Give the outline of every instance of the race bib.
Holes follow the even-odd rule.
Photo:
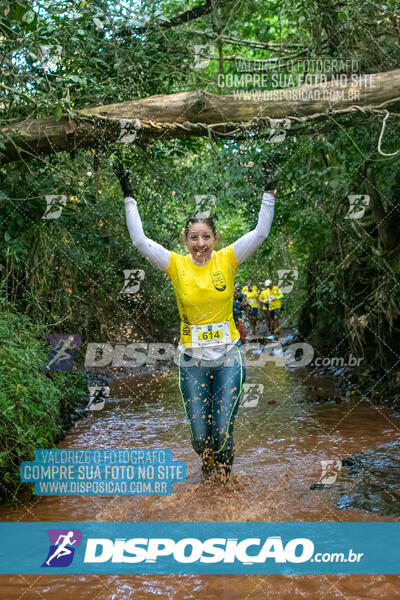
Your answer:
[[[208,346],[222,344],[229,344],[231,341],[229,321],[211,324],[195,325],[190,326],[192,334],[192,346],[195,347]]]

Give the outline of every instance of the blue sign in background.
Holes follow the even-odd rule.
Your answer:
[[[144,574],[160,573],[187,574],[264,574],[268,573],[301,574],[335,573],[348,574],[400,574],[400,523],[339,523],[335,522],[287,523],[207,523],[203,522],[187,523],[170,523],[160,522],[152,523],[48,522],[38,523],[0,523],[0,573],[5,574]],[[212,538],[220,538],[241,540],[255,538],[262,540],[258,550],[249,550],[249,554],[256,555],[266,539],[273,536],[280,536],[284,547],[293,538],[308,538],[314,543],[314,553],[343,553],[346,558],[350,549],[355,553],[364,553],[359,562],[315,562],[311,557],[310,561],[298,563],[291,562],[277,563],[272,557],[261,563],[247,564],[236,559],[233,563],[221,562],[210,564],[200,562],[180,563],[171,555],[158,557],[156,561],[135,563],[113,562],[84,563],[84,557],[88,538],[108,539],[112,540],[138,538],[168,538],[177,542],[185,538],[194,538],[202,541]],[[70,542],[77,538],[77,532],[81,532],[81,540],[69,549],[74,550],[72,559],[66,567],[54,567],[56,559],[50,560],[50,564],[43,568],[44,561],[49,559],[50,544],[57,550],[57,529],[63,536],[71,530]]]

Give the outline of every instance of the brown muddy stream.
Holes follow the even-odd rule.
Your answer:
[[[231,481],[224,487],[201,480],[199,459],[191,448],[188,428],[178,391],[176,367],[162,373],[118,379],[111,386],[111,396],[104,408],[77,422],[60,444],[59,448],[170,448],[175,460],[185,460],[187,465],[187,482],[174,485],[173,495],[165,497],[38,497],[32,504],[11,509],[1,508],[1,521],[317,521],[393,521],[397,519],[366,511],[337,509],[326,489],[310,490],[310,486],[318,481],[321,474],[320,460],[339,459],[398,439],[400,420],[388,409],[378,408],[353,396],[337,402],[317,402],[314,389],[320,387],[319,395],[334,398],[329,379],[313,381],[314,391],[303,382],[305,372],[287,370],[269,363],[264,368],[247,368],[247,383],[263,383],[264,394],[256,407],[240,407],[235,426],[236,457]],[[137,576],[54,575],[0,576],[0,599],[57,599],[120,600],[160,598],[187,599],[255,599],[270,598],[289,599],[308,598],[314,600],[400,598],[400,576],[390,575],[147,575]]]

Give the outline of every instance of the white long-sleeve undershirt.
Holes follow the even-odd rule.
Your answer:
[[[145,235],[135,199],[127,196],[124,200],[127,224],[132,243],[152,264],[161,270],[165,270],[168,266],[170,259],[170,251],[165,248]],[[236,260],[241,263],[252,255],[268,236],[271,227],[274,211],[275,195],[264,192],[258,218],[256,228],[241,237],[232,244]],[[206,360],[218,360],[238,343],[237,339],[236,341],[222,346],[185,349],[183,346],[179,345],[178,349],[191,355],[195,358]],[[203,266],[194,260],[191,254],[190,259],[197,265]]]
[[[126,197],[124,201],[125,207],[127,224],[131,240],[134,246],[155,266],[161,270],[165,270],[168,266],[170,258],[170,251],[165,248],[145,235],[135,199],[131,197]],[[255,229],[245,234],[233,243],[233,248],[236,259],[241,263],[252,255],[268,236],[273,219],[275,198],[273,194],[264,193],[258,218],[258,221]],[[197,263],[191,255],[193,262]]]
[[[127,196],[124,200],[126,216],[126,218],[128,229],[132,243],[152,264],[161,270],[165,270],[169,264],[170,256],[170,252],[161,245],[147,237],[144,232],[140,216],[138,211],[136,199]]]

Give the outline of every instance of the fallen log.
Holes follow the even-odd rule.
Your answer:
[[[168,95],[157,95],[141,99],[81,109],[62,117],[58,122],[54,117],[48,117],[24,121],[0,128],[0,140],[4,146],[0,151],[0,161],[6,162],[64,151],[73,151],[86,148],[97,148],[112,143],[131,143],[137,140],[181,138],[191,136],[232,136],[251,131],[274,130],[277,119],[287,119],[293,126],[291,133],[301,131],[301,127],[306,123],[308,132],[310,124],[350,115],[370,117],[372,113],[385,114],[385,109],[395,111],[400,110],[400,70],[359,76],[357,82],[350,77],[343,86],[340,81],[331,81],[324,85],[306,85],[284,89],[262,90],[256,95],[249,93],[226,95],[213,94],[200,90],[184,92]]]

